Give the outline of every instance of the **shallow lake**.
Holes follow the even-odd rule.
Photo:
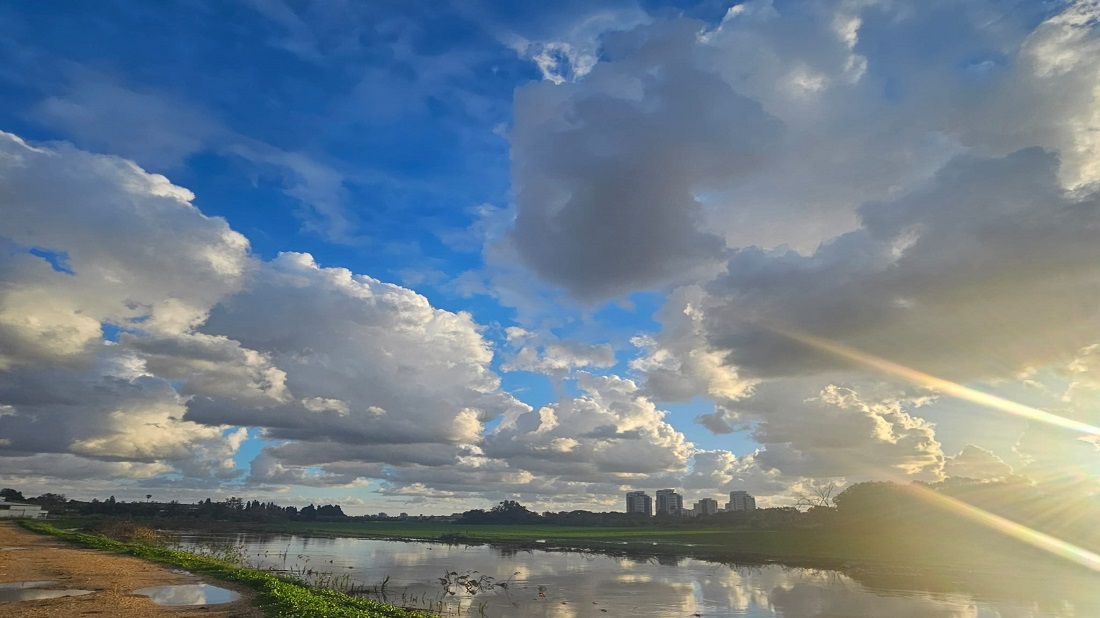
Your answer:
[[[641,617],[690,616],[810,617],[983,618],[1081,617],[1100,616],[1100,576],[1079,571],[1041,568],[1003,572],[931,572],[902,569],[851,572],[794,568],[779,565],[737,566],[692,559],[621,557],[581,552],[513,550],[507,547],[300,536],[235,534],[184,536],[182,542],[193,545],[211,541],[239,546],[254,565],[336,582],[374,587],[389,577],[385,590],[387,602],[422,608],[442,602],[445,615],[532,616],[563,618],[604,615]],[[488,576],[481,590],[469,595],[458,580],[464,575],[470,580]],[[446,576],[456,594],[447,594],[440,579]]]

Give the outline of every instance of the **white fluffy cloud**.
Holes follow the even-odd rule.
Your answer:
[[[638,336],[632,341],[641,354],[630,362],[630,367],[645,376],[645,390],[656,399],[662,401],[684,401],[698,395],[705,395],[717,401],[732,401],[740,399],[751,393],[755,380],[741,378],[736,368],[727,365],[725,352],[712,346],[708,340],[703,307],[708,297],[700,286],[693,285],[679,288],[673,291],[658,314],[663,329],[656,337]]]
[[[620,350],[538,332],[510,336],[500,368],[549,374],[568,396],[533,410],[502,389],[488,338],[470,315],[437,309],[415,292],[290,252],[263,262],[225,221],[198,212],[188,191],[123,159],[0,136],[0,462],[24,478],[65,474],[43,460],[46,453],[74,469],[68,477],[111,475],[168,483],[167,473],[198,483],[235,478],[234,459],[248,427],[272,442],[252,463],[250,481],[264,485],[358,485],[377,480],[387,495],[455,501],[491,486],[493,497],[563,495],[580,504],[602,504],[625,487],[742,488],[775,494],[813,478],[939,478],[942,474],[1055,478],[1073,463],[1097,464],[1096,443],[1033,426],[1015,442],[1015,459],[971,446],[946,458],[932,423],[922,419],[929,393],[877,379],[777,334],[782,328],[804,332],[969,384],[1028,383],[1056,412],[1096,425],[1095,349],[1099,342],[1100,131],[1100,9],[1092,0],[1022,7],[993,0],[811,3],[755,0],[735,5],[720,24],[626,13],[606,15],[514,47],[537,62],[546,79],[517,89],[511,138],[514,204],[488,213],[474,231],[485,236],[487,272],[471,271],[452,284],[464,294],[488,294],[519,311],[521,324],[548,323],[546,306],[607,300],[648,288],[668,291],[659,333],[639,333],[628,377],[591,375],[582,368],[610,369]],[[245,140],[231,145],[225,130],[149,93],[76,85],[45,102],[35,112],[40,120],[77,129],[77,139],[170,164],[210,146],[289,173],[286,190],[320,210],[330,234],[350,234],[342,209],[344,175],[303,156]],[[700,397],[715,404],[696,421],[717,434],[745,433],[760,446],[751,454],[696,450],[657,405]],[[142,127],[181,117],[194,135],[156,134],[148,143],[86,123],[131,109]]]
[[[507,342],[517,350],[501,368],[506,371],[526,371],[540,373],[559,378],[564,377],[577,369],[586,368],[610,368],[616,363],[613,347],[608,344],[595,345],[574,341],[562,341],[544,336],[539,336],[518,327],[512,327],[507,330]]]
[[[633,381],[613,376],[599,376],[579,371],[577,385],[585,394],[534,410],[506,417],[485,442],[485,455],[504,460],[517,467],[540,474],[584,482],[619,479],[625,481],[647,475],[683,470],[691,453],[691,445],[682,434],[664,420],[665,414],[643,395]]]
[[[191,193],[122,159],[83,152],[65,144],[33,146],[7,133],[0,138],[0,207],[7,225],[0,240],[6,259],[0,264],[0,339],[4,342],[0,368],[0,455],[27,470],[43,469],[35,457],[45,452],[84,463],[72,467],[135,476],[176,472],[195,479],[238,476],[233,459],[250,426],[260,428],[269,439],[289,441],[265,454],[254,467],[255,478],[276,478],[281,466],[293,475],[303,452],[321,453],[310,465],[343,461],[448,464],[460,456],[455,447],[480,441],[484,423],[506,412],[519,413],[527,408],[499,389],[499,378],[488,368],[493,353],[469,314],[440,311],[415,292],[343,270],[319,267],[309,255],[288,253],[266,263],[249,255],[247,240],[220,219],[206,217],[191,204]],[[358,477],[343,475],[326,480],[346,483]]]
[[[751,427],[751,437],[764,447],[755,454],[755,462],[766,470],[776,470],[793,477],[912,478],[931,480],[942,477],[943,451],[935,437],[934,426],[918,416],[923,399],[901,398],[890,395],[890,390],[867,385],[865,393],[827,381],[823,388],[814,380],[800,382],[780,382],[764,384],[755,396],[736,404],[735,419]]]
[[[470,315],[437,309],[416,292],[338,268],[321,268],[309,255],[285,253],[259,268],[247,289],[219,304],[202,329],[238,342],[246,348],[263,351],[285,376],[285,386],[296,401],[263,409],[251,409],[217,398],[194,401],[187,418],[207,423],[266,426],[270,438],[347,442],[362,444],[470,443],[479,440],[483,423],[523,405],[499,390],[499,378],[488,368],[493,354]]]
[[[190,203],[191,193],[120,158],[89,154],[64,144],[34,147],[7,133],[0,135],[0,205],[6,225],[0,242],[5,258],[0,264],[0,399],[8,410],[0,419],[3,454],[34,465],[34,454],[51,453],[70,462],[79,458],[118,463],[114,467],[92,463],[73,464],[73,470],[118,469],[123,476],[173,470],[198,477],[228,473],[239,438],[223,436],[225,428],[185,422],[186,398],[171,387],[170,378],[151,374],[138,350],[103,340],[105,326],[164,341],[188,337],[216,302],[240,287],[252,266],[247,240],[221,220],[204,216]]]
[[[492,487],[493,496],[573,496],[578,504],[597,505],[619,492],[621,483],[685,472],[693,447],[631,380],[576,373],[583,394],[534,411],[500,389],[499,377],[489,368],[494,354],[471,315],[440,310],[410,290],[338,268],[320,267],[309,254],[285,253],[266,263],[250,256],[247,241],[219,219],[208,218],[192,206],[189,192],[122,160],[80,151],[66,145],[32,146],[8,134],[0,177],[4,212],[16,225],[4,240],[4,337],[26,345],[7,345],[0,380],[0,457],[17,477],[70,479],[109,476],[182,491],[223,481],[242,482],[234,459],[250,428],[258,428],[271,443],[252,463],[247,481],[260,486],[362,485],[375,478],[393,495],[433,491],[460,497]],[[515,329],[515,368],[565,375],[584,367],[610,367],[615,361],[611,348],[541,338]],[[504,415],[500,424],[486,436],[485,423]],[[42,458],[47,454],[66,465],[66,473]],[[126,243],[102,242],[115,233],[125,235]],[[80,228],[65,226],[65,217],[82,221]]]
[[[1100,342],[1096,230],[1100,224],[1096,146],[1099,29],[1095,2],[1069,2],[1056,14],[1037,6],[1007,12],[1002,3],[975,0],[950,4],[746,2],[735,6],[717,28],[685,20],[653,24],[605,37],[605,60],[574,85],[540,85],[548,94],[535,100],[519,92],[514,140],[518,215],[513,235],[528,264],[546,280],[585,300],[676,282],[659,317],[663,331],[634,339],[640,355],[630,363],[646,393],[658,401],[685,401],[702,395],[716,404],[696,421],[717,434],[744,431],[763,446],[753,464],[793,476],[941,476],[947,461],[955,471],[973,457],[944,458],[933,424],[920,419],[928,393],[908,384],[883,384],[840,359],[799,344],[776,331],[802,331],[957,381],[989,385],[1072,369],[1063,414],[1096,422],[1068,399],[1093,402],[1086,351]],[[677,61],[675,73],[715,80],[745,105],[756,104],[759,115],[694,113],[690,119],[650,92],[654,76],[666,76]],[[720,136],[751,153],[752,166],[723,170],[718,180],[679,175],[675,164],[647,167],[632,153],[692,151],[697,135]],[[694,233],[721,237],[713,252],[684,258],[675,274],[660,274],[634,255],[645,250],[657,255]],[[615,123],[585,124],[602,107],[586,103],[596,95],[627,108],[635,125],[677,127],[676,138],[638,130],[627,140],[613,134]],[[616,179],[598,164],[602,156],[632,166],[634,186],[643,186],[653,202],[631,202],[629,190],[602,191]],[[1041,462],[1069,437],[1034,428],[1016,447],[1020,457]],[[523,227],[524,216],[557,234],[587,239],[580,250],[564,242],[542,256]],[[624,272],[574,267],[597,260],[604,249],[630,262]],[[742,137],[728,132],[741,122],[775,129]],[[685,189],[696,202],[689,208],[660,192]],[[659,221],[643,248],[630,230]],[[542,170],[554,169],[555,191],[538,191]],[[733,110],[714,95],[700,109]],[[591,195],[581,217],[573,211],[577,201]],[[531,127],[558,128],[531,140]],[[726,257],[717,275],[710,264],[718,254]],[[924,42],[934,36],[939,43],[931,56]],[[692,132],[693,122],[708,124],[710,132]],[[1078,463],[1091,444],[1079,443]]]
[[[251,264],[246,238],[230,229],[224,220],[203,216],[190,202],[194,195],[159,175],[147,173],[124,159],[86,153],[63,144],[35,148],[11,134],[0,133],[0,198],[5,220],[0,276],[15,285],[5,285],[0,313],[0,365],[80,363],[88,346],[100,340],[102,323],[154,333],[174,333],[200,324],[212,304],[241,285]],[[44,258],[28,252],[34,248],[56,256],[57,269]]]

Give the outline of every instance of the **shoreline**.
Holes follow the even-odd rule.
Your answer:
[[[1008,567],[1048,567],[1069,572],[1097,574],[1087,568],[1025,545],[1012,543],[1001,537],[990,537],[983,540],[1000,542],[995,544],[972,540],[966,545],[949,545],[946,540],[932,537],[897,543],[897,538],[853,533],[849,531],[797,530],[733,530],[713,529],[697,530],[684,536],[694,541],[647,540],[684,531],[659,529],[645,530],[629,529],[630,535],[620,536],[623,529],[591,527],[562,527],[566,533],[596,533],[599,538],[558,535],[544,527],[531,534],[516,536],[517,526],[465,526],[461,532],[446,529],[444,525],[424,526],[416,534],[395,525],[372,531],[360,524],[326,524],[322,527],[278,524],[238,524],[227,526],[223,523],[216,528],[161,526],[164,530],[192,534],[270,534],[324,538],[355,538],[401,542],[420,542],[474,546],[487,546],[512,550],[593,553],[616,557],[641,558],[686,558],[739,566],[781,565],[797,568],[851,572],[914,572],[925,571],[969,573],[978,570],[1002,570]],[[825,542],[806,552],[789,552],[761,542],[770,539],[780,539],[785,545],[794,546],[808,539]],[[742,548],[738,542],[750,540],[766,551],[754,551]],[[960,550],[970,550],[966,555],[947,555]],[[830,555],[823,552],[840,547]]]
[[[310,618],[323,615],[332,618],[433,618],[431,614],[320,588],[314,588],[280,575],[249,567],[244,567],[181,551],[113,540],[103,535],[66,531],[44,522],[23,520],[17,524],[28,532],[65,541],[85,551],[101,552],[105,555],[126,556],[157,564],[172,565],[183,569],[192,576],[209,578],[226,583],[235,589],[248,591],[251,612],[239,612],[233,615],[278,616],[282,618]],[[203,615],[218,616],[210,611],[203,611]]]

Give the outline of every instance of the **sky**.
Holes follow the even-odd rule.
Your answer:
[[[237,496],[287,504],[340,503],[348,513],[447,514],[514,498],[536,510],[622,510],[625,491],[678,488],[688,502],[747,489],[761,506],[789,505],[813,488],[872,480],[1027,479],[1099,491],[1100,436],[931,386],[925,375],[1095,428],[1100,421],[1100,7],[1096,0],[578,1],[547,3],[501,1],[183,0],[172,3],[72,1],[0,4],[0,378],[0,483],[31,495],[193,501]]]

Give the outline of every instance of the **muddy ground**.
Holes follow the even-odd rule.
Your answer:
[[[75,548],[58,539],[29,532],[10,522],[0,522],[0,584],[31,581],[57,581],[56,585],[38,589],[74,589],[93,590],[89,595],[50,599],[0,603],[0,616],[18,616],[22,618],[71,618],[100,615],[115,618],[203,617],[212,618],[263,618],[263,613],[252,605],[253,593],[216,580],[206,580],[191,574],[171,571],[169,567],[126,556],[101,551]],[[133,595],[134,590],[154,586],[205,583],[235,590],[242,594],[241,599],[232,603],[177,607],[158,606],[147,597]]]

